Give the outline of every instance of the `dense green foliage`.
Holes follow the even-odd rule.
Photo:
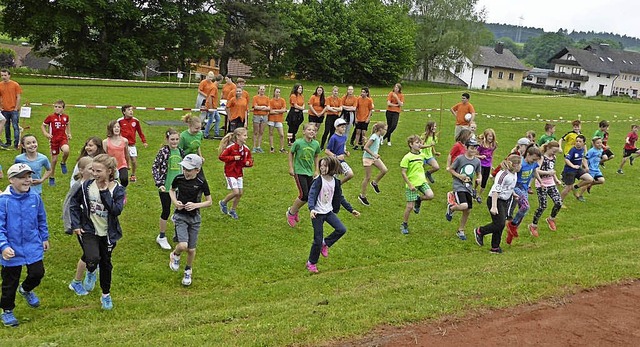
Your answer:
[[[16,52],[9,48],[0,47],[0,67],[5,68],[15,67],[15,62]]]
[[[526,62],[533,66],[541,68],[553,68],[553,64],[547,61],[553,56],[565,47],[573,45],[573,40],[560,31],[555,33],[546,33],[538,37],[530,39],[524,46],[523,53]]]

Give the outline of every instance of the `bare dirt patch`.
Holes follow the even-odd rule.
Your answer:
[[[640,346],[640,280],[627,283],[587,290],[562,298],[556,298],[530,305],[524,305],[508,309],[492,311],[471,318],[461,319],[442,319],[441,321],[397,327],[385,326],[379,328],[360,340],[337,342],[335,346],[347,347],[358,346],[383,346],[387,347],[402,346],[529,346],[537,345],[550,346]]]

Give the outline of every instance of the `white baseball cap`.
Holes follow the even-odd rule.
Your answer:
[[[202,167],[203,162],[201,157],[195,154],[188,154],[180,163],[181,166],[189,170],[198,169]]]
[[[343,119],[343,118],[340,118],[336,119],[334,123],[334,127],[337,128],[339,126],[347,124],[346,120]]]
[[[21,175],[26,172],[33,173],[35,172],[26,164],[22,163],[18,164],[15,164],[10,167],[7,172],[8,176],[8,178],[12,178]]]

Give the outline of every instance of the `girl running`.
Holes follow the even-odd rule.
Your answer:
[[[538,234],[538,224],[539,220],[547,206],[547,196],[553,201],[554,205],[552,209],[550,217],[545,219],[551,231],[556,231],[555,219],[562,206],[562,199],[556,186],[563,184],[557,177],[555,168],[556,162],[556,155],[560,150],[560,146],[557,141],[553,140],[542,145],[541,150],[543,154],[539,164],[538,173],[540,176],[540,182],[536,181],[535,184],[538,197],[539,206],[536,210],[534,214],[532,223],[528,226],[531,233]]]
[[[181,120],[188,124],[188,129],[183,131],[180,135],[178,147],[184,151],[184,155],[192,154],[196,154],[202,158],[201,149],[200,149],[203,139],[203,134],[201,130],[201,121],[198,116],[194,116],[190,113],[186,113]]]
[[[481,160],[481,167],[482,181],[479,190],[476,186],[477,193],[475,198],[478,203],[482,202],[481,196],[486,186],[488,179],[491,174],[493,154],[497,147],[497,141],[494,129],[488,128],[483,133],[478,136],[479,147],[478,152],[479,152],[477,157]]]
[[[48,158],[44,155],[37,152],[38,144],[36,137],[33,135],[27,134],[22,137],[20,141],[23,153],[15,157],[15,164],[23,163],[28,165],[33,172],[32,175],[32,184],[30,188],[30,191],[39,195],[42,195],[42,182],[46,181],[52,172],[52,167]]]
[[[170,128],[165,131],[165,137],[166,143],[158,152],[152,166],[152,173],[156,187],[158,189],[162,210],[159,221],[159,233],[155,240],[161,248],[167,250],[172,250],[166,236],[167,221],[170,215],[171,209],[171,199],[169,193],[174,178],[183,172],[180,163],[184,156],[184,151],[178,147],[180,136],[177,130]]]
[[[303,129],[304,137],[295,141],[288,156],[289,164],[289,174],[294,177],[299,194],[292,204],[287,210],[286,215],[288,224],[293,228],[299,221],[298,211],[308,200],[309,189],[312,183],[313,179],[318,173],[318,156],[321,152],[319,143],[314,138],[316,134],[316,127],[310,124],[306,124]]]
[[[593,180],[590,184],[583,186],[580,190],[580,196],[583,196],[584,191],[590,194],[591,188],[595,185],[600,185],[605,183],[605,179],[600,169],[601,162],[609,160],[606,154],[604,154],[604,148],[603,139],[599,137],[594,137],[592,140],[592,146],[587,152],[585,156],[588,165],[589,173],[592,176]]]
[[[128,140],[121,136],[121,129],[117,120],[112,120],[107,127],[107,139],[103,140],[103,148],[108,155],[116,159],[117,169],[121,185],[126,188],[128,185],[128,165],[129,159]]]
[[[532,178],[535,178],[540,183],[540,177],[537,169],[539,166],[539,161],[542,155],[540,149],[534,144],[530,144],[525,153],[524,159],[522,162],[521,168],[518,172],[518,179],[514,192],[518,197],[518,211],[511,221],[507,222],[508,234],[506,240],[507,244],[511,244],[512,239],[518,237],[517,229],[530,207],[528,199],[528,189]],[[538,237],[537,230],[529,230],[534,237]],[[515,203],[511,208],[509,215],[513,215],[513,211],[515,208]]]
[[[424,164],[432,167],[430,169],[425,171],[425,175],[431,184],[436,183],[432,175],[432,174],[439,170],[439,165],[435,157],[440,156],[440,153],[436,151],[435,146],[438,142],[437,131],[437,125],[435,121],[431,121],[426,124],[425,128],[425,132],[421,139],[423,142],[422,150],[424,157]]]
[[[365,176],[361,185],[361,193],[357,198],[366,206],[370,206],[366,196],[367,187],[370,183],[376,194],[380,194],[380,190],[378,186],[379,181],[385,176],[388,170],[378,154],[382,139],[385,135],[387,130],[387,125],[382,122],[377,122],[373,127],[371,135],[363,148],[364,150],[362,160],[365,172]],[[372,166],[375,166],[380,171],[377,177],[373,180],[371,180]]]
[[[103,147],[103,143],[101,139],[95,136],[93,136],[88,138],[85,142],[84,146],[81,148],[79,156],[76,162],[78,162],[83,157],[87,156],[92,158],[99,154],[104,154],[105,152]],[[70,187],[72,187],[76,181],[75,178],[78,172],[78,164],[76,163],[72,175],[70,182]]]
[[[219,145],[219,160],[225,163],[224,169],[227,187],[231,192],[222,200],[218,202],[222,213],[227,214],[234,219],[239,219],[236,210],[241,197],[243,193],[243,167],[253,167],[253,160],[249,149],[246,144],[248,133],[246,128],[237,128],[232,132],[224,136]],[[234,200],[231,209],[228,209],[227,202]]]
[[[320,176],[313,180],[309,193],[309,204],[310,216],[314,232],[314,237],[309,256],[306,266],[309,272],[314,273],[319,272],[316,265],[320,255],[326,258],[330,247],[334,245],[346,232],[346,228],[337,216],[341,205],[356,217],[361,214],[354,209],[343,196],[340,180],[334,177],[341,173],[341,166],[339,161],[333,157],[325,157],[319,160]],[[325,221],[335,229],[326,239],[324,236],[323,225]]]

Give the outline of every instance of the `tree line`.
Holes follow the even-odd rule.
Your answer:
[[[452,66],[461,57],[473,53],[479,43],[492,35],[483,27],[484,13],[475,10],[476,0],[217,0],[123,0],[119,1],[71,0],[46,1],[38,0],[0,0],[2,31],[14,38],[25,38],[44,55],[54,57],[69,71],[111,77],[128,77],[144,68],[149,60],[157,60],[163,70],[188,70],[191,62],[206,61],[215,57],[220,63],[221,73],[226,74],[229,59],[236,58],[249,65],[256,76],[273,77],[292,75],[298,78],[368,84],[388,84],[396,81],[408,73],[418,71],[426,77],[435,70]]]

